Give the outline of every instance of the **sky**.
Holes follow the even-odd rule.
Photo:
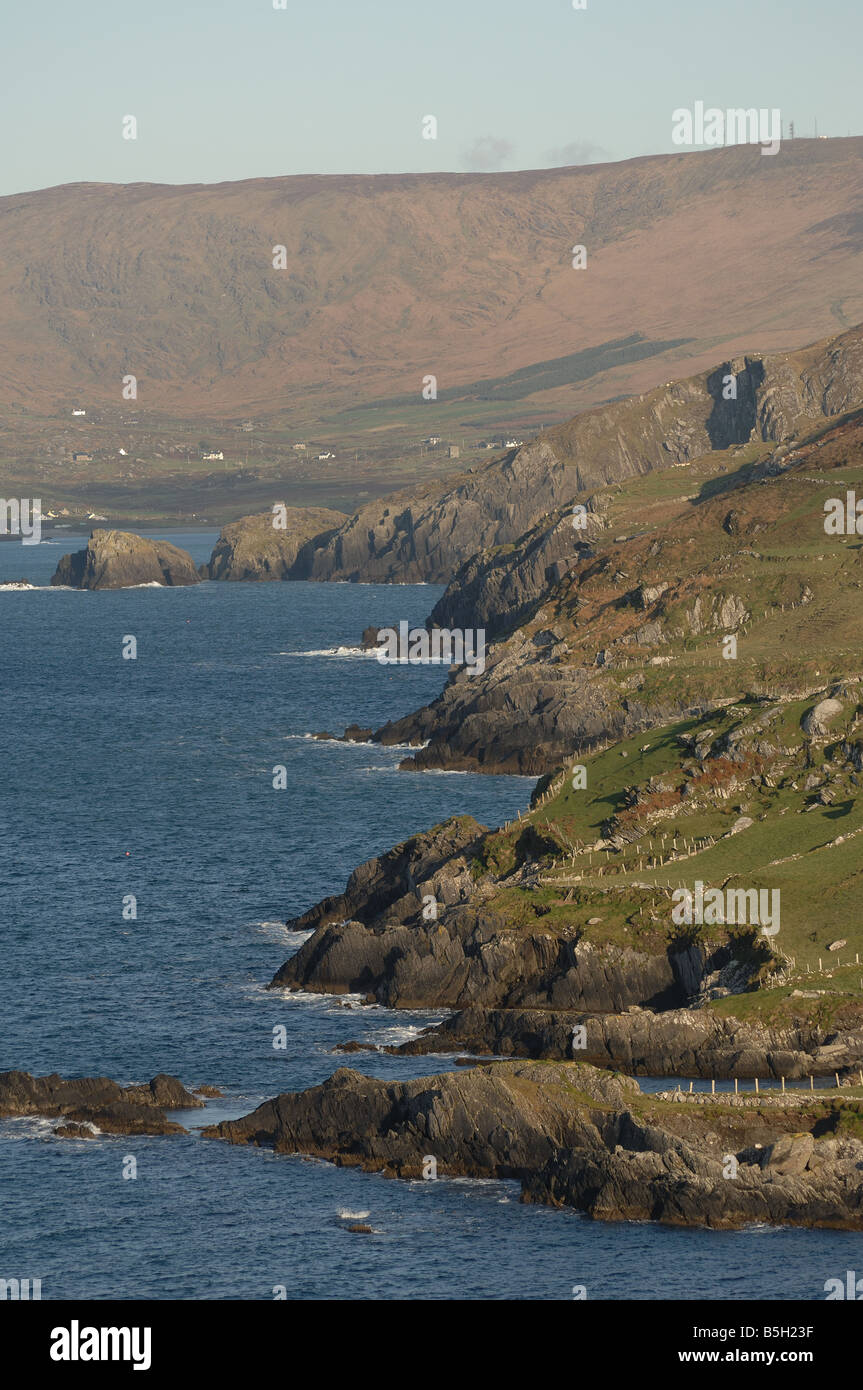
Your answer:
[[[303,173],[363,173],[516,169],[613,160],[672,151],[672,111],[702,101],[708,106],[776,108],[804,134],[863,135],[863,0],[588,0],[581,10],[570,0],[214,0],[0,0],[4,57],[0,99],[0,195],[78,181],[192,183]],[[423,139],[423,120],[432,115],[437,123],[437,139]],[[127,115],[136,120],[136,139],[122,136]]]

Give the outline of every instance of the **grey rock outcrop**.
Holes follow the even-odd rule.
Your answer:
[[[232,1143],[271,1147],[281,1153],[301,1153],[408,1179],[423,1177],[428,1156],[434,1157],[439,1177],[511,1178],[521,1180],[524,1201],[573,1206],[598,1219],[654,1220],[678,1225],[732,1228],[754,1221],[858,1229],[863,1228],[863,1142],[823,1143],[821,1153],[810,1131],[787,1142],[787,1126],[804,1117],[800,1109],[773,1110],[768,1118],[741,1108],[730,1120],[722,1106],[672,1107],[672,1114],[642,1094],[635,1081],[585,1065],[505,1062],[406,1082],[380,1081],[342,1067],[321,1085],[304,1092],[281,1094],[241,1119],[211,1126],[203,1134]],[[736,1177],[727,1180],[727,1155],[736,1157]],[[759,1161],[766,1145],[769,1162]]]
[[[418,898],[389,910],[387,921],[360,922],[328,919],[275,974],[269,987],[332,993],[362,992],[393,1008],[464,1007],[474,1004],[492,1007],[615,1012],[634,1004],[666,1009],[683,1004],[704,963],[697,949],[654,956],[628,948],[598,947],[577,940],[578,935],[510,927],[502,915],[470,903],[452,908],[436,921],[423,921]],[[301,917],[288,924],[296,930],[305,923]]]
[[[582,413],[501,457],[457,477],[390,495],[365,505],[330,538],[304,546],[295,567],[294,578],[448,583],[477,552],[517,543],[514,565],[525,569],[522,578],[507,585],[493,553],[466,570],[440,610],[442,616],[465,612],[475,599],[490,629],[493,596],[508,603],[530,588],[533,559],[522,551],[522,538],[536,526],[557,527],[556,512],[606,486],[674,463],[683,466],[711,452],[754,439],[780,442],[792,439],[809,422],[839,415],[859,403],[863,381],[863,331],[859,327],[796,354],[744,355],[696,376]],[[562,536],[531,542],[537,566],[547,549],[546,565],[567,562]],[[737,380],[737,399],[725,400],[724,383],[730,374]],[[497,621],[506,621],[505,612],[497,608]]]
[[[51,581],[52,585],[96,590],[115,589],[155,583],[164,586],[187,586],[199,583],[199,576],[190,555],[185,551],[169,543],[115,530],[96,530],[91,533],[87,546],[84,550],[63,556]]]
[[[828,1039],[825,1030],[811,1027],[778,1030],[715,1015],[708,1010],[679,1009],[658,1013],[646,1009],[622,1013],[587,1013],[576,1010],[490,1009],[471,1005],[402,1045],[388,1049],[401,1055],[422,1055],[454,1051],[485,1055],[555,1060],[573,1059],[599,1066],[612,1066],[632,1075],[727,1079],[831,1077],[835,1071],[856,1066],[863,1057],[863,1033],[851,1031]],[[574,1036],[585,1043],[575,1047]]]

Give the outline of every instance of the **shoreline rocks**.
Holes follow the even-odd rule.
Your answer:
[[[115,1082],[105,1077],[65,1079],[55,1072],[38,1078],[24,1071],[13,1070],[0,1073],[0,1119],[28,1115],[62,1118],[65,1122],[54,1130],[56,1136],[80,1138],[94,1137],[93,1125],[102,1133],[117,1135],[136,1135],[182,1134],[187,1132],[182,1126],[167,1118],[166,1110],[203,1108],[204,1102],[186,1090],[177,1079],[166,1074],[158,1074],[149,1083],[122,1088]]]

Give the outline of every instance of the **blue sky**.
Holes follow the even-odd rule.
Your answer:
[[[571,0],[292,0],[280,11],[269,0],[54,0],[17,4],[7,0],[3,17],[2,146],[0,194],[78,181],[187,183],[295,173],[360,173],[538,167],[671,151],[671,111],[691,105],[778,107],[799,133],[840,135],[863,134],[863,0],[587,0],[587,10],[575,11]],[[422,140],[421,121],[428,114],[438,118],[438,139]],[[122,118],[136,116],[138,139],[122,139]]]

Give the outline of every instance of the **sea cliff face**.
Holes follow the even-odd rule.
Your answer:
[[[389,1051],[402,1055],[423,1055],[454,1051],[473,1054],[557,1060],[575,1059],[598,1066],[618,1067],[630,1075],[725,1079],[795,1080],[810,1077],[830,1078],[837,1073],[855,1084],[859,1077],[859,1062],[863,1052],[863,1029],[838,1034],[823,1026],[799,1026],[778,1029],[718,1016],[707,1010],[678,1009],[661,1012],[632,1006],[625,1012],[588,1013],[569,1010],[489,1009],[473,1005],[454,1014],[439,1025]]]
[[[308,542],[316,539],[319,544],[346,522],[344,513],[322,508],[285,508],[278,514],[271,512],[246,517],[223,528],[209,562],[200,568],[200,577],[213,580],[248,581],[277,581],[289,578],[300,549]]]
[[[51,581],[52,585],[88,589],[116,589],[154,583],[166,586],[187,586],[199,583],[199,577],[190,555],[185,551],[163,540],[153,540],[130,533],[113,530],[92,531],[86,549],[62,557]]]

